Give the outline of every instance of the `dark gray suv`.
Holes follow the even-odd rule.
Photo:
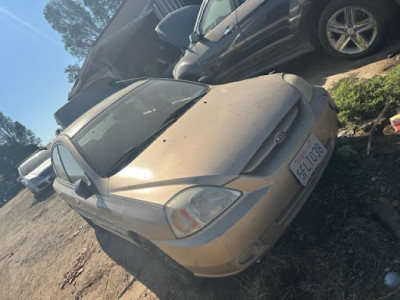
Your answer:
[[[313,50],[321,45],[330,54],[344,58],[361,58],[374,52],[382,45],[389,31],[391,22],[397,19],[394,14],[399,6],[399,0],[205,0],[201,5],[194,28],[194,32],[190,36],[190,43],[184,55],[176,65],[173,72],[174,78],[216,83],[226,82],[253,76],[270,70],[280,64]]]

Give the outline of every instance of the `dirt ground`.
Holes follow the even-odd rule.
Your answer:
[[[230,299],[239,298],[239,292],[242,279],[240,275],[224,279],[207,279],[197,288],[189,288],[180,284],[172,273],[156,260],[139,248],[115,236],[103,231],[96,232],[76,213],[70,209],[58,195],[50,191],[35,202],[32,194],[26,188],[0,209],[0,299]],[[321,52],[313,53],[275,71],[286,71],[298,74],[306,78],[314,84],[329,86],[335,81],[351,72],[357,72],[361,76],[368,77],[385,72],[395,65],[400,63],[396,57],[387,58],[389,53],[394,53],[400,49],[400,41],[393,41],[382,51],[366,59],[358,61],[338,61]]]

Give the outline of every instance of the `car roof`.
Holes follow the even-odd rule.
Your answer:
[[[86,125],[109,106],[114,103],[126,94],[149,80],[150,79],[141,80],[132,84],[108,97],[90,109],[74,121],[66,128],[62,131],[62,135],[65,135],[71,138],[77,133]]]

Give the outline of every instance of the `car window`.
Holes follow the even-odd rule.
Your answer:
[[[107,177],[116,172],[119,166],[124,164],[124,160],[132,159],[142,151],[168,126],[178,118],[203,94],[210,88],[201,84],[169,80],[150,80],[128,93],[97,116],[79,132],[72,139],[86,160],[101,177]]]
[[[44,150],[36,153],[29,158],[20,165],[18,169],[21,176],[26,176],[39,166],[50,157],[50,151],[48,150]]]
[[[199,28],[200,34],[205,35],[213,29],[229,15],[234,11],[235,7],[231,0],[210,0],[207,5],[201,18],[200,24]]]
[[[59,144],[53,150],[52,156],[54,168],[57,176],[61,179],[70,183],[75,183],[77,180],[82,179],[87,183],[87,178],[84,172],[76,161],[72,155],[63,145]]]
[[[57,177],[64,181],[70,182],[70,180],[66,173],[66,172],[60,158],[58,150],[58,146],[55,146],[52,151],[52,161],[55,172]]]

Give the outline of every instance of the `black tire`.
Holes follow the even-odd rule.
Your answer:
[[[320,42],[325,51],[335,57],[357,59],[367,56],[377,51],[384,44],[388,32],[390,20],[387,2],[386,0],[333,0],[324,9],[319,20],[318,27],[318,34]]]

